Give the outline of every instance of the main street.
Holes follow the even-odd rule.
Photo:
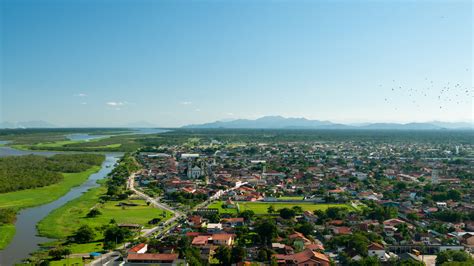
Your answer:
[[[144,193],[136,189],[134,185],[135,175],[135,173],[129,177],[127,184],[128,189],[132,191],[135,194],[148,202],[156,208],[162,209],[171,212],[173,215],[173,217],[169,219],[160,226],[157,226],[149,230],[142,234],[143,237],[147,237],[157,232],[161,229],[165,228],[179,219],[186,216],[185,215],[185,214],[168,206],[164,204]]]
[[[135,172],[128,177],[127,183],[127,188],[131,191],[136,195],[148,202],[156,208],[162,209],[171,212],[173,215],[173,217],[169,219],[160,226],[157,226],[145,231],[140,235],[143,237],[149,237],[156,233],[158,233],[155,237],[159,239],[163,238],[168,233],[172,231],[178,225],[177,221],[181,218],[186,217],[184,213],[178,210],[174,209],[167,205],[162,203],[139,190],[135,188]],[[212,196],[207,200],[195,206],[191,211],[192,212],[199,208],[203,208],[209,205],[213,201],[219,199],[223,195],[244,185],[248,182],[244,182],[239,184],[232,188],[225,190],[219,190],[216,194]],[[108,253],[104,254],[95,260],[88,265],[94,266],[105,265],[110,262],[116,259],[116,250]],[[117,249],[123,249],[127,246],[123,245]]]
[[[135,178],[136,174],[134,173],[129,176],[127,183],[127,188],[134,193],[134,194],[150,203],[153,207],[171,212],[173,215],[173,217],[169,219],[160,226],[157,226],[145,231],[140,234],[141,237],[148,237],[161,230],[163,230],[160,235],[172,229],[174,227],[164,230],[167,226],[172,224],[181,218],[185,217],[184,213],[174,209],[162,203],[140,191],[135,188]],[[111,262],[117,258],[117,254],[120,254],[116,251],[111,251],[97,258],[88,265],[93,266],[105,265],[110,262]],[[117,250],[124,249],[126,248],[126,244],[125,244],[117,248]]]

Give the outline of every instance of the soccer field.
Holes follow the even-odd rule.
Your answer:
[[[325,210],[330,207],[341,207],[351,209],[355,209],[348,204],[332,204],[310,203],[311,202],[305,203],[272,202],[234,202],[239,205],[240,212],[247,210],[252,210],[255,214],[259,215],[268,214],[267,210],[269,206],[273,206],[276,211],[280,209],[287,208],[291,208],[295,206],[300,206],[304,211]],[[237,213],[237,208],[222,208],[223,201],[217,201],[208,206],[208,208],[218,208],[220,213]]]

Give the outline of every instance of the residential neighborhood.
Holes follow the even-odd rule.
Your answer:
[[[209,264],[234,265],[436,265],[463,257],[470,262],[474,248],[474,196],[472,192],[473,174],[473,145],[462,146],[392,143],[336,142],[327,143],[305,142],[230,144],[213,140],[208,143],[202,141],[192,145],[174,145],[155,147],[137,152],[135,156],[141,167],[134,177],[136,188],[183,214],[177,222],[166,228],[167,234],[158,234],[130,248],[124,260],[129,265],[141,265],[145,263],[157,263],[161,265],[204,265]]]

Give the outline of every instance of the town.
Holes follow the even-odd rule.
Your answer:
[[[471,253],[474,249],[474,229],[473,160],[474,146],[470,144],[449,145],[445,144],[352,141],[258,142],[238,143],[223,142],[211,138],[207,140],[192,139],[181,145],[164,145],[148,147],[132,154],[139,166],[127,182],[127,187],[136,191],[143,198],[160,208],[164,207],[173,213],[173,218],[163,222],[159,217],[153,229],[144,229],[146,238],[139,238],[127,247],[123,259],[129,265],[159,264],[167,265],[407,265],[473,265]]]

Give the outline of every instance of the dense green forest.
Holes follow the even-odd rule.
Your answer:
[[[60,154],[50,157],[40,156],[36,155],[4,157],[0,159],[0,193],[4,193],[14,191],[40,187],[50,185],[58,182],[63,179],[62,173],[75,173],[84,171],[95,165],[100,165],[104,159],[104,155],[90,154]]]

